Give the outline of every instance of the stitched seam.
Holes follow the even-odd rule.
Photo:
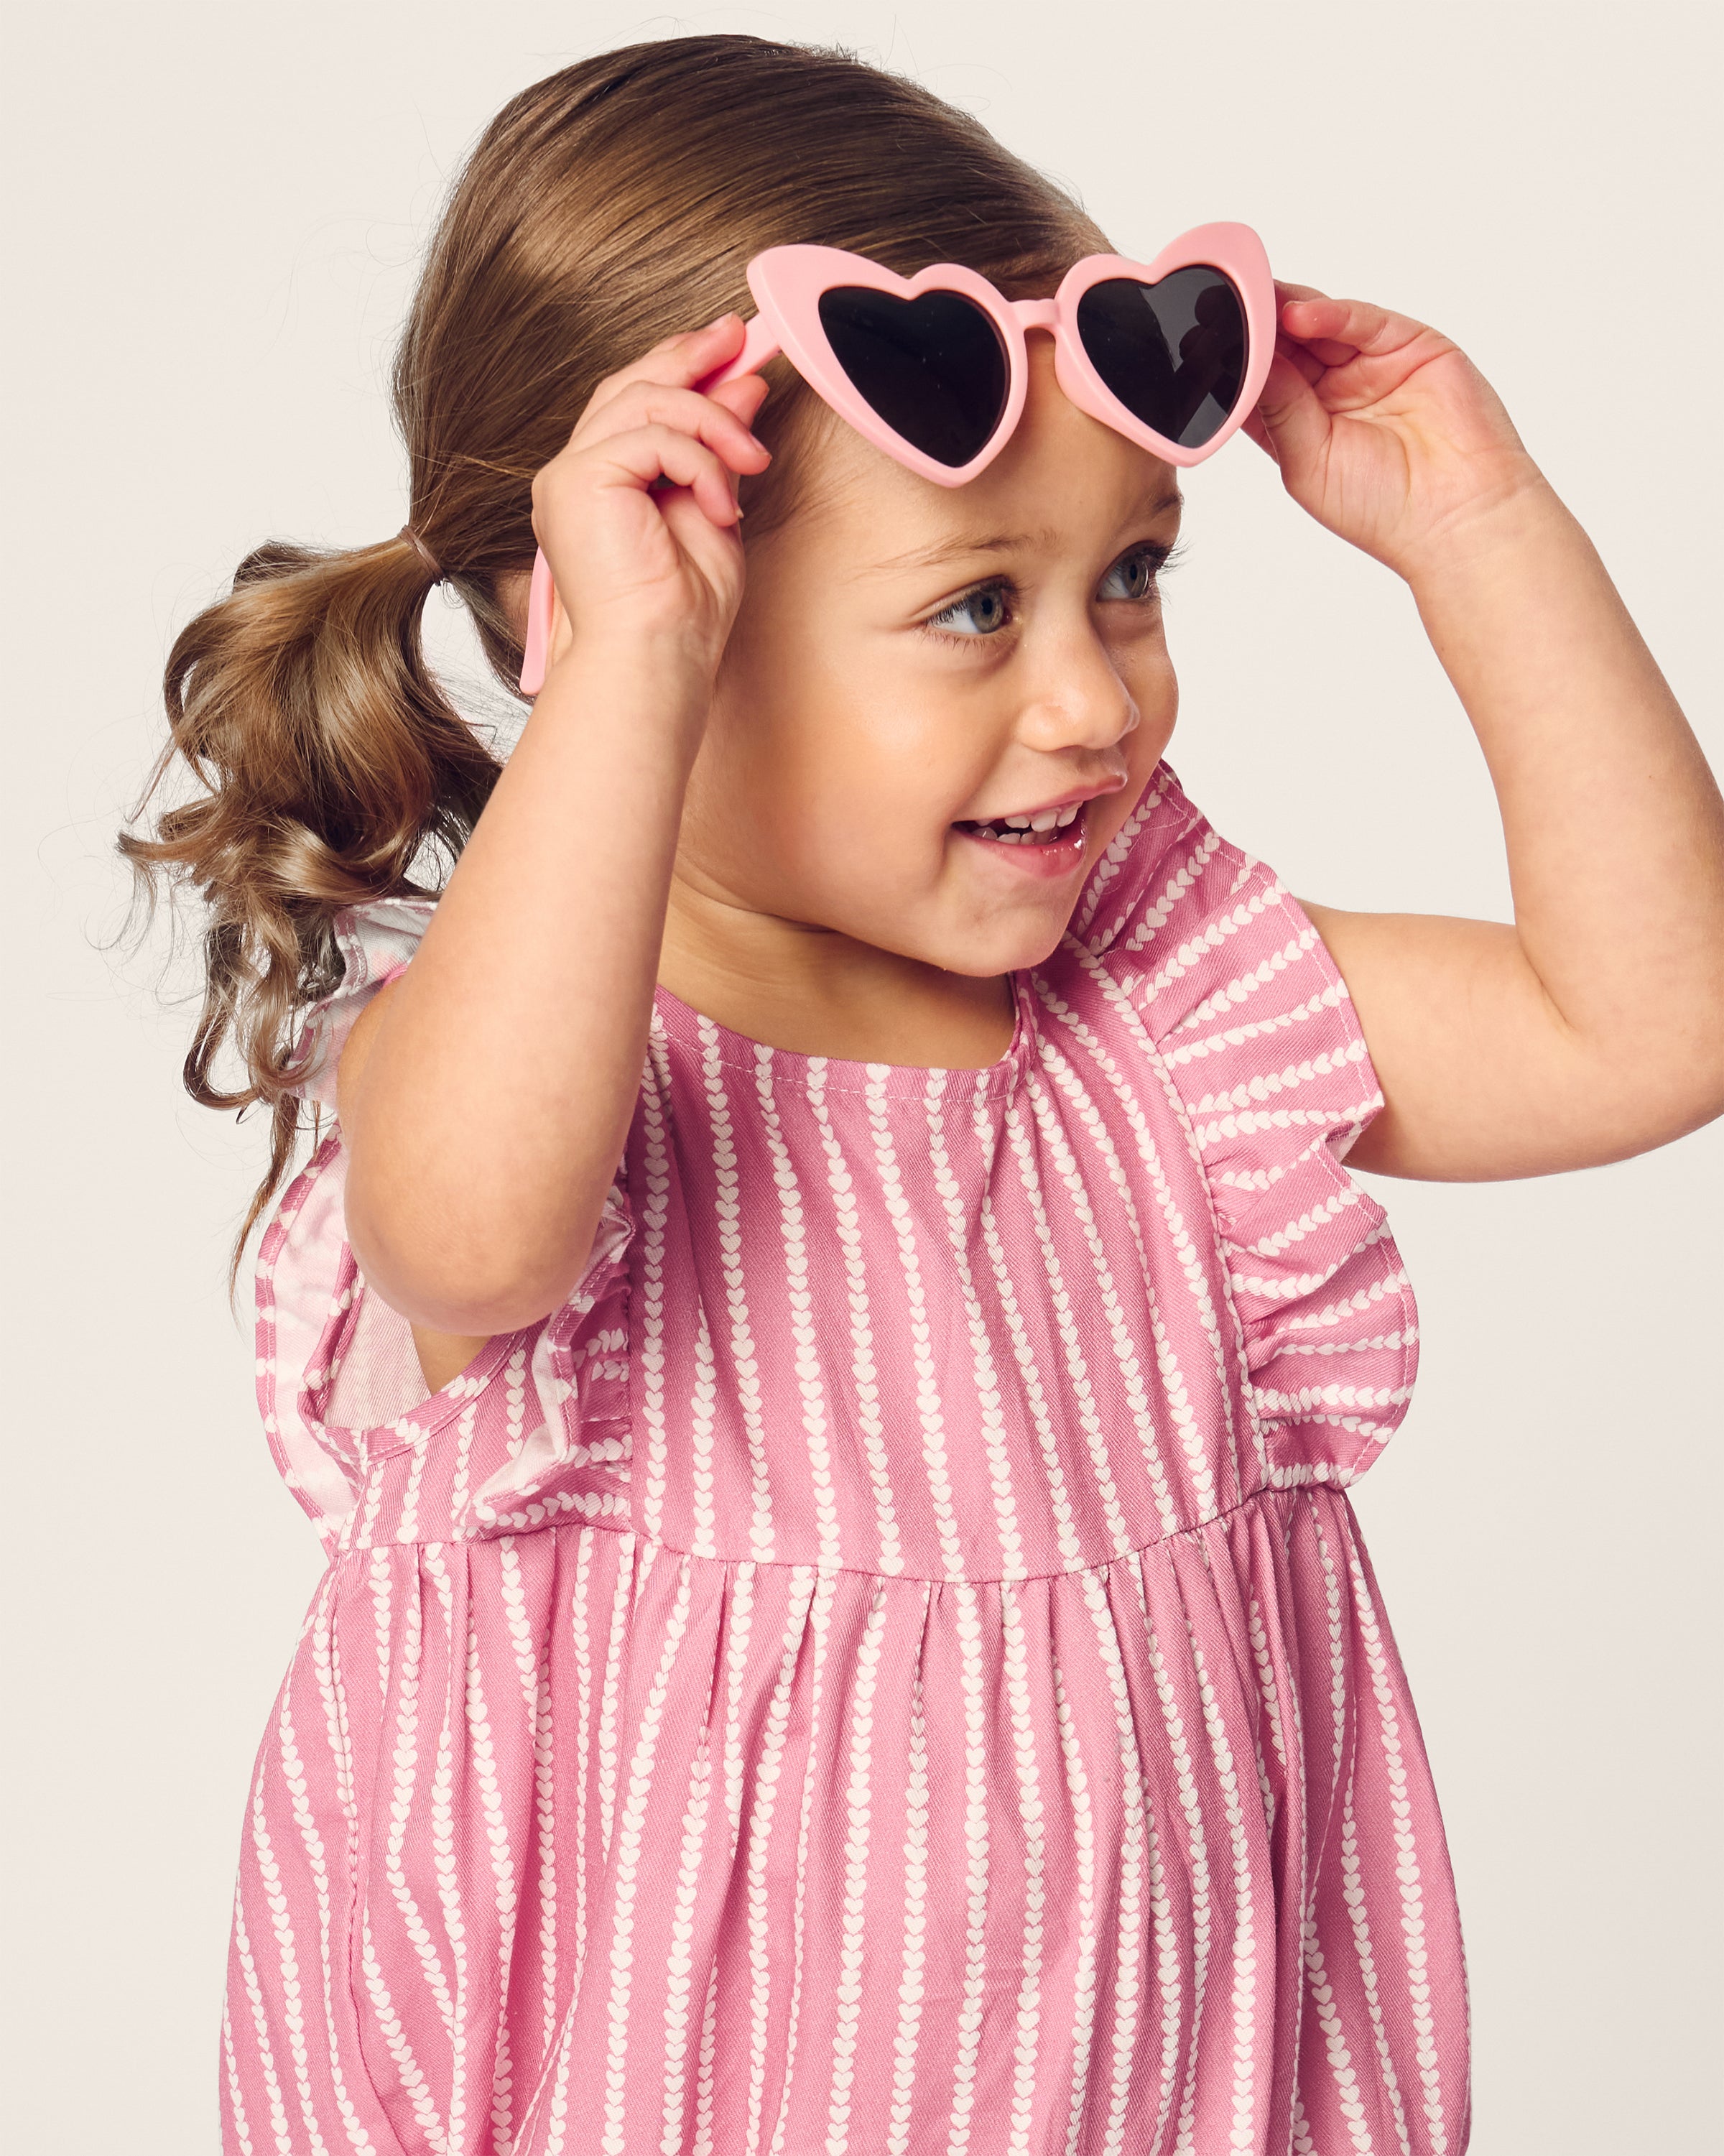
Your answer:
[[[949,1574],[887,1573],[850,1564],[825,1565],[814,1558],[757,1559],[741,1556],[705,1556],[649,1536],[637,1527],[587,1519],[548,1521],[538,1527],[500,1530],[494,1536],[426,1537],[410,1542],[352,1545],[341,1554],[343,1559],[370,1548],[467,1548],[504,1536],[571,1532],[630,1535],[639,1545],[698,1564],[735,1568],[746,1564],[757,1571],[803,1570],[835,1576],[851,1575],[890,1586],[900,1584],[907,1587],[1027,1585],[1043,1580],[1076,1579],[1109,1570],[1112,1566],[1202,1534],[1259,1504],[1292,1503],[1324,1488],[1342,1496],[1339,1485],[1261,1486],[1231,1504],[1183,1527],[1076,1567],[1021,1574]]]

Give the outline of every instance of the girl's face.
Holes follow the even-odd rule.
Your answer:
[[[825,931],[952,973],[990,977],[1042,962],[1060,942],[1086,871],[1121,827],[1170,737],[1178,703],[1155,579],[1177,536],[1181,503],[1172,470],[1077,410],[1057,388],[1048,340],[1032,337],[1030,396],[1018,431],[981,478],[950,490],[921,480],[834,422],[818,439],[786,524],[749,546],[746,595],[728,643],[685,803],[672,905],[717,906]]]

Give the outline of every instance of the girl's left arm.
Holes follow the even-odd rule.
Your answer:
[[[1476,731],[1496,789],[1508,851],[1514,925],[1437,916],[1355,913],[1306,906],[1357,1007],[1387,1104],[1349,1155],[1352,1164],[1380,1173],[1438,1179],[1489,1179],[1562,1171],[1629,1156],[1669,1141],[1724,1112],[1724,803],[1697,742],[1587,536],[1530,459],[1495,393],[1455,345],[1432,329],[1378,307],[1281,285],[1277,357],[1248,432],[1278,463],[1288,492],[1325,526],[1393,568],[1409,584],[1431,641]]]

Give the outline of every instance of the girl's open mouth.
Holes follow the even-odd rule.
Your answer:
[[[1044,876],[1065,874],[1084,858],[1088,803],[1081,801],[1029,814],[1008,815],[986,820],[958,820],[952,829],[997,858],[1003,865]]]

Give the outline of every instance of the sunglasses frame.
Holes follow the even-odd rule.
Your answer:
[[[1029,383],[1028,332],[1044,330],[1054,338],[1056,380],[1066,398],[1083,412],[1167,463],[1187,469],[1213,455],[1240,426],[1256,404],[1274,355],[1277,315],[1274,281],[1263,243],[1250,226],[1219,221],[1193,228],[1169,242],[1147,265],[1107,253],[1082,257],[1069,268],[1052,298],[1013,301],[978,273],[961,264],[935,263],[907,279],[867,257],[820,244],[790,244],[766,249],[750,259],[746,275],[757,306],[736,357],[693,385],[700,393],[752,372],[780,353],[831,409],[865,440],[922,477],[945,487],[960,486],[978,475],[1004,448],[1022,418]],[[818,304],[823,293],[839,286],[860,286],[910,301],[931,290],[953,291],[972,303],[994,326],[1008,362],[1008,391],[1001,419],[978,453],[961,467],[944,465],[913,445],[878,416],[840,366],[821,325]],[[1093,285],[1114,279],[1154,285],[1177,270],[1199,265],[1214,267],[1231,282],[1243,306],[1247,344],[1245,372],[1238,398],[1217,432],[1197,446],[1181,445],[1147,426],[1108,388],[1084,348],[1076,322],[1079,301]],[[541,551],[535,560],[521,688],[529,696],[542,685],[555,597],[548,566]]]
[[[872,444],[935,484],[954,487],[976,478],[1002,450],[1021,418],[1028,387],[1027,331],[1044,329],[1054,340],[1056,378],[1070,402],[1168,463],[1188,468],[1213,454],[1236,430],[1257,399],[1273,353],[1275,319],[1274,285],[1262,241],[1243,224],[1216,223],[1196,228],[1174,239],[1147,265],[1112,254],[1090,254],[1070,265],[1052,299],[1009,301],[986,278],[963,265],[935,263],[907,280],[872,259],[839,249],[801,244],[770,248],[752,258],[746,275],[757,306],[738,356],[695,385],[701,393],[752,372],[781,352],[829,406]],[[818,304],[823,294],[839,286],[857,286],[911,301],[930,290],[951,290],[970,301],[993,322],[1008,359],[1008,379],[1005,406],[997,427],[977,454],[963,465],[944,465],[911,444],[877,415],[839,364],[820,324]],[[1219,270],[1239,291],[1246,321],[1247,367],[1239,400],[1217,432],[1198,447],[1182,447],[1143,424],[1109,390],[1085,350],[1077,325],[1078,302],[1094,285],[1120,278],[1154,286],[1176,270],[1202,264]]]

